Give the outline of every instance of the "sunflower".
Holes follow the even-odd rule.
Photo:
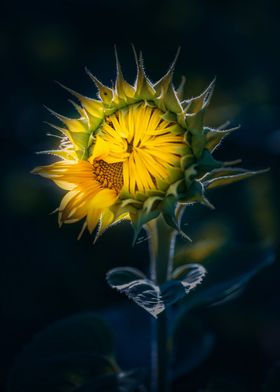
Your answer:
[[[177,55],[166,74],[157,83],[152,83],[145,75],[142,54],[138,56],[134,50],[137,68],[137,77],[134,85],[130,85],[124,78],[116,51],[117,74],[114,88],[107,87],[86,69],[86,71],[98,89],[98,100],[86,97],[66,87],[62,86],[78,99],[79,104],[72,102],[79,114],[79,118],[69,118],[49,110],[64,126],[51,125],[62,134],[59,149],[44,152],[57,156],[60,160],[49,165],[35,168],[32,172],[50,179],[67,192],[63,198],[58,209],[59,225],[84,220],[80,236],[87,227],[91,234],[98,226],[96,238],[111,225],[123,219],[131,220],[136,238],[143,225],[162,214],[166,223],[181,233],[177,211],[177,206],[197,202],[212,207],[205,195],[206,189],[234,182],[253,175],[257,173],[241,169],[229,168],[229,164],[215,160],[212,154],[223,138],[235,129],[221,130],[203,126],[203,115],[212,95],[214,82],[198,97],[185,99],[183,94],[185,77],[176,90],[172,82]]]

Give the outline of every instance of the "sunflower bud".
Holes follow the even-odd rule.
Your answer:
[[[172,81],[176,58],[167,73],[156,83],[152,83],[145,74],[142,55],[135,55],[137,70],[137,77],[133,87],[124,79],[119,60],[116,52],[117,73],[115,85],[111,88],[106,86],[87,70],[88,74],[98,90],[98,99],[88,98],[66,87],[66,90],[78,99],[79,104],[73,103],[80,117],[73,119],[51,112],[63,125],[53,125],[62,135],[62,141],[58,149],[45,152],[58,156],[60,160],[50,165],[35,168],[32,172],[53,180],[59,187],[67,191],[60,204],[58,211],[59,224],[76,222],[85,219],[81,234],[87,226],[91,234],[98,225],[97,237],[111,225],[125,218],[132,222],[136,238],[143,225],[162,214],[167,224],[180,232],[177,210],[178,206],[196,202],[212,207],[205,195],[205,190],[239,181],[258,173],[236,168],[230,168],[226,162],[217,161],[213,156],[214,151],[224,138],[235,129],[223,130],[214,129],[204,126],[204,114],[213,92],[214,80],[200,96],[188,99],[183,96],[184,80],[176,91]]]

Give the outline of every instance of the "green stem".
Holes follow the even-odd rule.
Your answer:
[[[169,392],[170,373],[171,341],[169,323],[169,314],[168,309],[158,315],[158,318],[152,320],[151,353],[151,392]],[[150,253],[150,277],[153,282],[160,286],[170,279],[170,275],[172,271],[172,265],[173,261],[176,232],[165,223],[161,216],[157,219],[152,221],[147,225],[147,229],[149,237]]]

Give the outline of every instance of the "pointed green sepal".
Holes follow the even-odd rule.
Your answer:
[[[76,154],[78,159],[81,160],[83,160],[87,159],[87,154],[85,150],[76,150]]]
[[[188,186],[189,188],[195,178],[197,174],[196,164],[192,164],[191,166],[187,167],[184,173],[184,177],[187,188]]]
[[[164,111],[170,111],[174,113],[181,113],[183,109],[182,109],[181,105],[180,100],[177,95],[176,91],[172,83],[172,81],[175,65],[180,52],[180,48],[178,48],[177,52],[173,61],[170,67],[165,75],[157,82],[153,86],[156,92],[158,107]]]
[[[159,216],[160,212],[155,206],[157,204],[163,199],[160,197],[154,196],[156,197],[149,198],[144,202],[142,210],[138,210],[136,214],[131,216],[132,225],[134,230],[133,245],[135,245],[136,241],[141,230],[143,226],[151,220],[154,219]]]
[[[204,135],[200,134],[193,134],[191,140],[191,146],[195,157],[198,159],[200,158],[202,154],[205,147],[205,139]]]
[[[169,111],[168,111],[166,112],[162,115],[162,117],[163,119],[170,122],[176,122],[177,118],[176,114]]]
[[[85,96],[64,85],[59,82],[57,82],[59,85],[61,87],[77,98],[80,102],[85,111],[82,112],[75,106],[79,113],[83,116],[88,114],[94,117],[99,118],[103,118],[103,109],[102,102],[93,99]],[[74,105],[76,104],[71,101]]]
[[[182,101],[183,101],[184,97],[184,90],[186,82],[186,77],[183,75],[181,78],[181,82],[176,91],[176,94],[179,100]]]
[[[161,206],[162,214],[164,219],[167,224],[176,230],[179,231],[179,225],[176,216],[175,211],[176,213],[177,198],[173,195],[169,195],[162,201]]]
[[[113,225],[123,220],[129,219],[129,213],[127,212],[123,212],[119,211],[118,215],[114,214],[113,210],[114,209],[108,208],[103,211],[103,212],[101,216],[100,224],[99,224],[97,232],[94,240],[94,244],[108,228]]]
[[[241,127],[237,127],[225,130],[219,130],[213,129],[206,127],[204,127],[204,133],[206,137],[206,141],[205,146],[211,153],[217,148],[225,137],[229,135],[234,131],[239,129]]]
[[[204,149],[199,160],[197,162],[197,171],[198,177],[200,177],[208,172],[212,171],[212,170],[224,167],[224,163],[215,159],[207,149]]]
[[[211,181],[209,180],[217,179],[221,177],[224,177],[237,175],[244,174],[248,172],[248,170],[242,168],[222,167],[223,168],[218,168],[213,170],[205,175],[202,179],[202,182]]]
[[[90,132],[90,122],[88,114],[84,107],[81,106],[72,100],[70,99],[67,101],[69,101],[80,115],[80,121],[84,123],[85,124],[85,128]]]
[[[137,73],[136,82],[135,84],[136,88],[135,97],[140,99],[147,100],[152,100],[154,97],[156,93],[150,81],[147,77],[144,70],[143,57],[141,51],[140,54],[138,59],[138,57],[134,48],[133,47],[134,52],[137,69]]]
[[[163,201],[161,207],[163,217],[167,225],[176,230],[181,236],[190,241],[192,240],[181,230],[179,222],[177,217],[176,216],[176,210],[178,203],[178,201],[176,197],[172,195],[168,195]]]
[[[185,202],[189,203],[193,203],[197,202],[206,206],[212,209],[214,209],[214,207],[205,196],[204,186],[205,185],[200,182],[196,180],[194,180],[190,186],[187,193],[185,200]]]
[[[131,205],[135,207],[136,208],[141,208],[143,204],[144,203],[140,201],[132,198],[124,198],[126,199],[122,200],[121,205],[122,208],[127,207],[125,206]]]
[[[207,189],[211,189],[222,186],[228,185],[251,177],[260,174],[265,173],[270,170],[268,169],[264,169],[266,170],[254,171],[245,171],[241,173],[237,174],[227,175],[215,178],[209,179],[205,181],[203,181],[204,187]]]
[[[186,121],[187,129],[194,135],[202,135],[203,133],[203,122],[205,110],[201,110],[201,111],[195,114],[188,116],[186,116]]]
[[[110,208],[114,214],[114,220],[117,221],[122,217],[122,216],[127,215],[130,217],[135,216],[138,212],[139,208],[137,208],[132,204],[128,204],[124,206],[123,203],[117,203],[117,204],[110,207]]]
[[[195,161],[193,155],[191,154],[186,154],[188,155],[184,155],[181,159],[180,162],[180,166],[182,170],[183,171],[190,167],[194,162]]]
[[[166,109],[174,113],[180,113],[184,110],[183,109],[177,96],[173,85],[174,84],[170,83],[166,91],[165,93],[164,91],[163,97],[164,107],[165,105]]]
[[[49,150],[37,152],[37,154],[46,154],[56,156],[63,159],[68,160],[75,160],[77,157],[76,151],[72,150],[63,149],[59,149],[57,150]]]
[[[135,244],[135,242],[143,226],[151,220],[158,216],[160,213],[159,209],[157,208],[158,204],[162,201],[162,197],[157,196],[153,196],[145,200],[145,201],[142,206],[142,208],[137,210],[136,214],[132,214],[131,218],[133,229],[134,227],[134,237],[133,244]]]
[[[157,97],[159,97],[167,91],[172,81],[175,65],[177,61],[180,51],[180,47],[179,47],[176,53],[175,57],[166,73],[160,80],[156,82],[153,86],[156,92]]]
[[[71,132],[69,130],[69,138],[75,148],[75,149],[79,150],[86,151],[87,147],[88,147],[89,135],[85,133]]]
[[[185,129],[187,128],[186,115],[184,111],[181,111],[183,112],[177,113],[177,121],[179,125]]]
[[[113,95],[113,90],[110,88],[106,86],[100,81],[86,68],[85,67],[86,72],[92,81],[93,81],[97,88],[99,92],[100,97],[105,104],[109,105],[112,103]]]
[[[60,121],[64,124],[65,124],[69,131],[73,133],[89,133],[89,130],[88,123],[87,119],[79,118],[78,119],[66,117],[66,116],[59,114],[46,106],[44,107],[54,116]],[[58,127],[54,125],[50,124],[52,127],[60,130],[61,128]]]
[[[48,125],[62,133],[72,144],[74,150],[79,150],[86,151],[89,141],[89,133],[86,133],[78,120],[70,119],[60,115],[57,115],[55,112],[51,111],[57,118],[64,122],[68,129],[60,127],[50,123],[48,123]],[[82,129],[82,133],[75,130],[78,129]],[[64,118],[61,120],[60,116]]]
[[[95,236],[94,243],[97,241],[104,232],[114,221],[114,213],[108,208],[106,208],[102,213],[97,232]]]
[[[187,101],[186,102],[185,104],[187,108],[186,112],[188,113],[186,114],[192,114],[200,112],[203,109],[207,107],[209,103],[212,96],[215,85],[215,79],[214,79],[202,94]]]
[[[159,204],[162,200],[162,196],[153,196],[148,198],[147,198],[143,205],[143,210],[148,213],[157,208]]]
[[[130,102],[131,100],[135,95],[135,91],[133,86],[132,86],[124,79],[122,70],[117,51],[116,46],[115,47],[115,53],[116,65],[117,73],[115,85],[116,94],[120,99],[124,99],[125,101]]]
[[[166,196],[173,196],[178,200],[180,200],[185,194],[185,184],[183,179],[180,179],[169,186],[167,191],[166,192]]]

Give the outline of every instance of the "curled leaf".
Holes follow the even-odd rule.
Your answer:
[[[144,309],[155,318],[167,308],[181,299],[199,284],[200,284],[206,273],[206,271],[204,267],[198,264],[190,264],[176,268],[174,276],[180,277],[180,280],[170,280],[159,286],[152,281],[145,277],[141,271],[133,268],[125,267],[115,268],[107,273],[107,280],[109,285],[122,293],[124,293],[138,305]]]

